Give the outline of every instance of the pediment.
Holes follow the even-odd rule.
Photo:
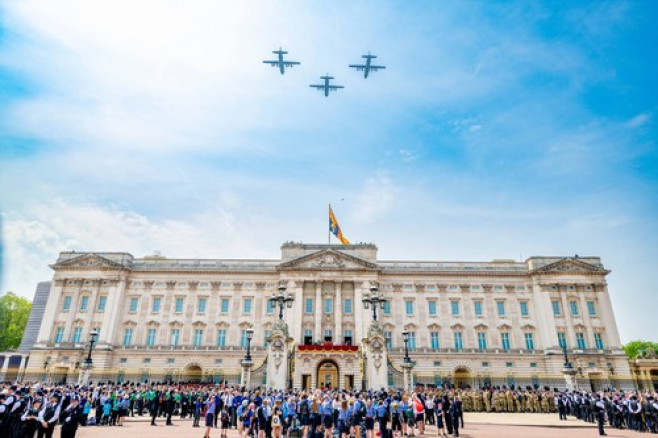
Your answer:
[[[303,256],[278,265],[280,269],[321,270],[375,270],[379,267],[375,264],[351,255],[332,249],[327,249]]]
[[[83,254],[77,257],[53,264],[51,268],[55,269],[64,268],[87,269],[123,269],[124,267],[118,263],[93,253]]]
[[[536,269],[532,271],[532,274],[608,274],[609,271],[599,266],[596,266],[577,258],[565,258]]]

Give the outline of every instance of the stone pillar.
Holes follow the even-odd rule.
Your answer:
[[[578,389],[578,384],[576,378],[577,370],[571,367],[566,367],[562,370],[565,378],[567,391],[568,390],[572,392]]]
[[[251,369],[254,363],[253,360],[249,360],[243,359],[241,362],[242,370],[240,382],[240,386],[244,388],[250,388]]]
[[[120,311],[126,286],[126,282],[125,278],[121,278],[114,286],[110,288],[108,295],[106,306],[106,310],[103,316],[98,345],[113,345],[115,337],[122,337],[124,332],[118,329],[118,322],[124,315]],[[144,294],[142,298],[144,301],[149,294]]]
[[[288,348],[292,340],[288,334],[288,326],[284,321],[278,320],[273,327],[271,336],[268,338],[267,359],[267,387],[271,389],[284,390],[288,388],[289,370],[289,363]]]
[[[322,303],[322,281],[318,280],[316,283],[315,306],[315,317],[314,324],[315,322],[314,331],[314,342],[321,342],[322,340]]]
[[[354,327],[354,345],[359,345],[363,339],[364,335],[364,315],[366,311],[363,307],[362,299],[363,297],[363,287],[369,286],[365,282],[360,285],[355,282],[354,285],[354,310],[355,308],[354,317],[355,322]],[[356,309],[360,309],[357,312]]]
[[[342,325],[343,323],[342,318],[344,310],[344,301],[342,297],[342,282],[336,282],[335,287],[335,313],[336,317],[335,321],[335,325],[334,344],[343,344],[343,329]]]
[[[295,319],[291,318],[290,336],[299,344],[303,344],[303,311],[304,299],[303,288],[304,282],[297,280],[289,283],[292,284],[292,289],[290,292],[291,296],[294,298],[292,310],[292,315],[295,315]]]
[[[2,367],[0,371],[0,381],[4,381],[8,370],[9,360],[10,362],[10,356],[4,356],[4,359]]]
[[[65,283],[65,280],[59,279],[54,279],[51,287],[46,306],[44,310],[39,332],[37,339],[37,343],[41,344],[45,344],[53,340],[54,321],[56,316],[61,314],[59,313],[60,300]]]
[[[413,382],[412,371],[415,366],[415,362],[403,362],[401,366],[403,369],[403,382],[405,391],[410,392],[413,390]]]
[[[541,286],[537,284],[532,284],[532,300],[534,304],[533,309],[535,321],[537,322],[537,331],[539,344],[534,347],[544,350],[553,350],[559,353],[559,345],[557,337],[557,327],[555,322],[555,318],[552,312],[552,307],[550,293]]]
[[[78,384],[82,386],[88,386],[91,378],[91,373],[93,368],[92,364],[83,363],[81,366],[79,376]]]
[[[364,343],[364,347],[366,358],[366,377],[368,389],[377,390],[388,387],[388,372],[386,342],[383,333],[383,327],[379,322],[374,322],[370,327],[368,337]]]
[[[601,318],[604,322],[603,326],[606,328],[604,339],[604,347],[607,349],[621,349],[621,342],[612,305],[606,284],[597,284],[593,286],[598,298],[599,310],[601,314]]]
[[[18,370],[17,376],[17,380],[21,381],[23,380],[23,376],[25,369],[28,356],[24,354],[21,358],[20,364]]]

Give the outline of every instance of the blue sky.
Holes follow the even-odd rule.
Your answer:
[[[325,242],[328,205],[331,201],[346,236],[353,241],[375,242],[383,259],[485,260],[546,255],[599,255],[611,270],[610,289],[623,341],[646,336],[655,330],[658,211],[658,155],[656,125],[658,65],[655,60],[658,31],[651,21],[658,13],[655,2],[338,2],[279,2],[254,6],[244,2],[170,2],[164,1],[60,2],[2,2],[0,8],[0,200],[3,214],[4,273],[1,287],[30,297],[37,282],[51,277],[48,266],[61,250],[122,250],[141,256],[157,250],[170,257],[277,257],[282,241]],[[281,45],[303,64],[282,76],[260,62]],[[387,68],[366,80],[346,67],[371,50]],[[328,71],[346,88],[327,98],[307,87]]]

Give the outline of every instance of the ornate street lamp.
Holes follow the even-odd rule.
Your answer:
[[[282,320],[283,318],[283,312],[284,306],[288,308],[292,308],[292,304],[294,300],[294,298],[286,293],[286,287],[281,283],[278,288],[278,293],[273,295],[269,298],[269,302],[274,306],[278,305],[279,309],[279,319]]]
[[[383,295],[379,293],[379,288],[375,285],[370,286],[370,294],[364,297],[362,301],[365,309],[369,309],[372,305],[373,317],[373,321],[377,321],[377,309],[381,307],[382,311],[385,307],[385,303],[389,301]]]
[[[84,363],[87,367],[92,365],[92,360],[91,356],[94,343],[96,342],[96,338],[99,334],[97,329],[94,328],[90,333],[89,349],[87,358],[85,359]]]
[[[405,363],[411,363],[411,360],[409,356],[408,344],[410,335],[408,331],[404,331],[402,332],[404,344],[404,349],[405,353],[404,360]]]
[[[245,357],[245,361],[251,361],[252,359],[250,352],[250,346],[254,331],[251,329],[247,329],[246,332],[247,347],[247,351]]]
[[[569,369],[573,368],[572,363],[570,362],[568,358],[566,344],[562,344],[562,349],[564,357],[564,367],[565,369]]]

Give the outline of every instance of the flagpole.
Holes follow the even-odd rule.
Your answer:
[[[331,234],[331,227],[328,227],[328,245],[332,244],[330,243],[331,237],[330,238]],[[329,212],[331,212],[331,208],[330,204],[328,204],[329,206]]]

